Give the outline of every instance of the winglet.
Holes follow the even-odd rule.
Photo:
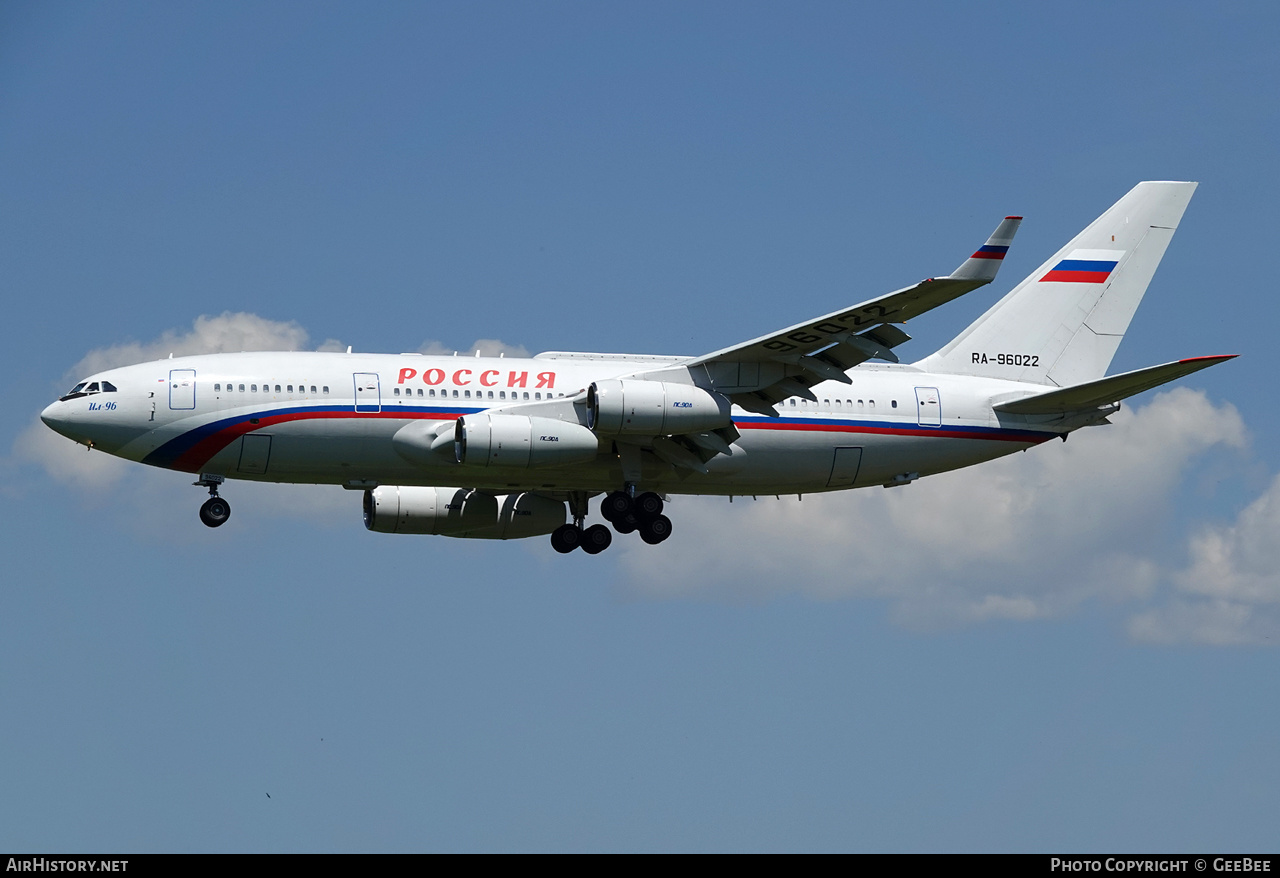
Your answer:
[[[986,282],[994,280],[1002,261],[1010,246],[1022,220],[1020,216],[1008,216],[1000,223],[984,245],[980,248],[950,275],[954,278],[971,279],[980,279]]]

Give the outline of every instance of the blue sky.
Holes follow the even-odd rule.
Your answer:
[[[1271,4],[982,5],[702,4],[44,4],[11,2],[0,8],[0,261],[7,311],[0,517],[8,561],[0,637],[0,848],[63,851],[669,850],[1272,851],[1280,796],[1275,649],[1280,639],[1280,424],[1270,395],[1277,308],[1267,264],[1277,236],[1277,14]],[[908,358],[929,354],[1141,179],[1194,179],[1202,183],[1112,367],[1114,372],[1204,353],[1243,356],[1135,402],[1117,423],[994,465],[909,486],[785,502],[676,501],[674,538],[658,549],[627,542],[596,558],[555,556],[543,539],[503,544],[367,534],[355,493],[233,484],[234,519],[216,533],[199,525],[189,477],[129,466],[81,451],[36,423],[38,411],[88,364],[202,349],[352,345],[358,350],[468,349],[482,338],[513,348],[700,354],[952,269],[1008,213],[1027,217],[997,283],[912,324]]]

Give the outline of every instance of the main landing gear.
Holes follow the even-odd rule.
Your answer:
[[[627,534],[638,530],[642,539],[649,544],[659,544],[670,536],[673,523],[662,513],[664,506],[662,498],[654,492],[646,492],[633,497],[628,492],[618,491],[607,495],[601,503],[601,512],[618,533]]]
[[[224,481],[224,477],[202,473],[200,480],[192,484],[208,488],[210,497],[200,508],[199,515],[202,522],[207,526],[213,528],[219,527],[229,519],[231,512],[230,503],[218,495],[218,486]]]
[[[619,534],[627,534],[638,531],[642,540],[649,544],[660,544],[672,534],[672,522],[662,513],[664,506],[662,498],[657,493],[645,492],[633,497],[633,490],[611,492],[601,501],[600,512]],[[552,547],[558,552],[566,554],[580,547],[586,552],[594,555],[609,547],[612,541],[612,534],[607,526],[599,524],[584,528],[584,521],[587,511],[587,495],[583,492],[574,492],[568,500],[574,523],[563,525],[551,534]]]
[[[566,554],[580,547],[588,554],[597,554],[608,548],[612,541],[612,535],[607,526],[599,524],[584,528],[583,526],[587,510],[588,495],[584,492],[573,492],[569,498],[569,506],[574,523],[562,525],[551,534],[552,547],[559,553]]]

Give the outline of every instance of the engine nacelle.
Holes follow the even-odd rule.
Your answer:
[[[542,467],[592,462],[599,452],[599,441],[596,435],[580,424],[547,418],[502,414],[479,413],[458,418],[455,427],[455,454],[458,462],[470,466]]]
[[[603,435],[639,434],[653,436],[709,431],[731,426],[731,402],[722,395],[692,385],[631,379],[611,379],[594,382],[587,390],[588,425],[597,433]]]
[[[529,493],[496,496],[476,490],[457,488],[409,486],[381,486],[364,493],[364,519],[367,530],[383,533],[429,534],[463,538],[498,539],[514,539],[549,534],[566,522],[566,511],[564,502]]]

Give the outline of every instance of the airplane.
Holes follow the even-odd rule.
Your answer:
[[[181,357],[108,370],[87,377],[41,413],[45,425],[79,443],[132,461],[193,474],[208,493],[199,517],[210,528],[226,524],[232,508],[218,490],[227,479],[336,485],[363,492],[364,524],[372,532],[509,540],[550,534],[555,551],[599,553],[613,542],[609,525],[586,523],[592,497],[613,531],[661,544],[673,531],[664,505],[675,495],[778,495],[906,485],[923,476],[975,465],[1108,421],[1124,399],[1233,357],[1200,356],[1106,377],[1107,370],[1196,187],[1190,182],[1141,182],[946,345],[915,363],[902,363],[893,350],[911,338],[898,325],[994,281],[1022,218],[1010,215],[955,271],[706,355],[693,357],[550,351],[526,358],[303,352],[223,353]]]

